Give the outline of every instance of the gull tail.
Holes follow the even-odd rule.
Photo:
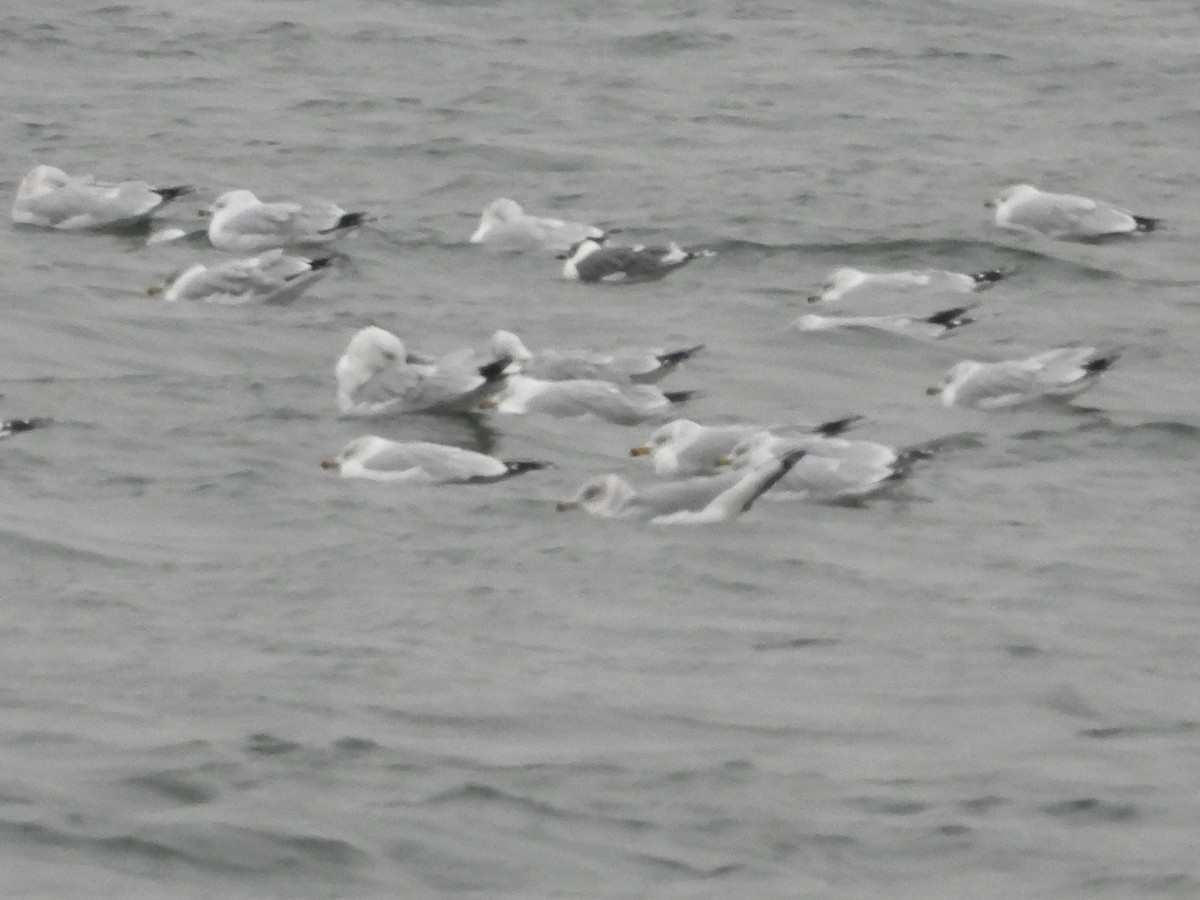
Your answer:
[[[153,189],[154,192],[158,194],[163,198],[163,202],[168,202],[182,196],[193,192],[194,188],[190,185],[180,185]]]
[[[504,463],[508,471],[502,477],[509,477],[525,473],[531,471],[553,468],[553,464],[545,461],[531,460],[505,460]]]
[[[976,305],[967,305],[939,311],[923,320],[928,323],[941,326],[948,330],[960,327],[976,321],[965,314],[974,309]]]
[[[323,234],[329,234],[344,229],[361,226],[367,219],[367,214],[364,212],[350,212],[342,215],[335,224],[328,228],[320,230],[318,233]]]
[[[1120,350],[1114,350],[1094,357],[1083,364],[1082,367],[1087,373],[1098,374],[1107,371],[1120,357]]]
[[[493,382],[502,380],[507,377],[506,369],[514,362],[512,356],[504,356],[476,369],[478,372],[487,382]]]
[[[855,415],[820,423],[811,429],[813,433],[826,437],[833,437],[843,433],[851,428],[859,422],[863,420],[864,416],[860,415]]]
[[[683,403],[688,401],[697,396],[699,392],[694,390],[686,390],[682,391],[663,392],[663,396],[671,403]]]
[[[1156,230],[1160,223],[1160,219],[1153,218],[1134,215],[1133,217],[1136,224],[1136,230],[1139,232],[1150,232]]]
[[[309,265],[311,270],[319,270],[331,266],[335,260],[336,256],[330,255],[330,256],[311,258],[309,260]]]
[[[701,344],[688,348],[664,353],[655,357],[662,366],[677,365],[689,359],[694,355],[705,348],[705,344]]]

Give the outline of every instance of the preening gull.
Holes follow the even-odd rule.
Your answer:
[[[165,203],[192,191],[188,185],[157,188],[139,180],[115,183],[99,182],[89,175],[72,177],[52,166],[39,165],[24,177],[19,186],[12,210],[12,219],[16,223],[66,230],[125,228],[143,223]]]
[[[583,238],[603,236],[604,231],[596,226],[527,214],[517,202],[507,198],[498,198],[487,205],[483,211],[478,227],[468,241],[473,244],[484,244],[501,250],[519,250],[540,248],[557,253],[566,251]]]
[[[985,206],[995,209],[994,222],[998,227],[1060,239],[1088,240],[1114,235],[1154,231],[1159,220],[1133,214],[1106,202],[1075,195],[1044,192],[1029,184],[1019,184],[1008,187],[999,196],[986,201]]]
[[[333,257],[311,257],[287,255],[281,248],[252,257],[233,260],[208,267],[201,263],[196,263],[167,279],[165,284],[152,286],[148,291],[151,295],[162,294],[167,301],[188,300],[230,305],[256,302],[275,304],[289,303],[328,273]]]
[[[347,212],[329,201],[311,200],[303,203],[289,202],[262,202],[249,190],[239,189],[226,192],[201,214],[211,214],[208,230],[209,241],[218,249],[239,252],[256,252],[274,248],[319,245],[332,241],[365,222],[366,214],[361,212]]]
[[[715,473],[719,458],[732,454],[740,441],[764,429],[762,425],[749,425],[745,424],[706,426],[689,419],[680,418],[664,424],[651,433],[646,442],[633,447],[629,452],[632,457],[650,456],[653,461],[655,474],[673,477],[710,474]],[[786,426],[784,433],[833,436],[842,433],[862,417],[853,416],[812,426],[804,425]]]
[[[546,349],[533,354],[515,333],[501,330],[493,334],[489,347],[494,356],[511,356],[524,374],[550,381],[577,379],[592,379],[622,383],[655,384],[704,348],[703,344],[671,351],[655,348],[620,348],[608,353],[585,350],[558,350]]]
[[[51,423],[49,418],[33,417],[32,418],[18,419],[0,420],[0,438],[42,427]]]
[[[776,493],[826,501],[867,495],[894,481],[910,468],[913,458],[923,458],[925,454],[899,452],[888,446],[871,441],[813,436],[802,438],[785,436],[762,430],[740,441],[730,454],[719,459],[717,464],[734,466],[735,470],[763,465],[772,458],[779,458],[795,450],[806,450],[806,456],[786,474],[776,489]]]
[[[400,442],[373,435],[366,435],[353,439],[334,457],[321,461],[321,468],[335,471],[343,477],[390,482],[455,483],[478,483],[493,482],[527,472],[548,467],[549,463],[527,460],[504,461],[485,454],[449,445],[415,441]]]
[[[945,406],[961,406],[987,410],[1011,407],[1047,397],[1070,397],[1088,388],[1120,357],[1117,351],[1101,352],[1091,346],[1058,348],[1023,359],[988,363],[971,360],[960,361],[947,372],[942,384],[928,388],[927,394],[940,395]]]
[[[975,306],[970,305],[945,309],[928,316],[910,315],[857,316],[823,316],[815,314],[806,314],[799,317],[794,324],[800,331],[825,331],[843,329],[867,329],[932,338],[938,338],[953,330],[976,321],[967,315]]]
[[[695,478],[637,489],[619,475],[609,474],[591,480],[580,487],[574,496],[557,504],[559,512],[579,508],[599,517],[648,520],[650,524],[703,524],[732,520],[748,510],[760,496],[778,482],[806,455],[804,450],[798,449],[725,477]]]
[[[565,260],[562,272],[564,279],[587,283],[608,282],[628,284],[658,280],[696,258],[716,255],[710,250],[685,250],[672,241],[667,247],[618,247],[606,246],[607,234],[597,237],[588,237],[574,244],[568,252],[558,257]]]
[[[622,384],[594,379],[581,379],[550,381],[519,374],[508,377],[506,386],[480,405],[500,413],[515,414],[537,413],[562,418],[590,415],[615,424],[638,424],[666,413],[676,404],[692,398],[694,391],[663,392],[653,385]]]
[[[911,270],[884,272],[868,272],[851,267],[841,267],[832,271],[823,282],[819,292],[807,297],[810,303],[838,301],[852,294],[869,294],[876,296],[911,295],[917,293],[967,293],[986,289],[1006,276],[1000,269],[968,273],[934,269]]]
[[[341,413],[360,416],[425,412],[450,413],[477,410],[481,401],[499,391],[504,385],[511,359],[503,358],[482,366],[475,365],[472,351],[464,351],[430,362],[410,362],[403,343],[396,335],[376,326],[368,326],[355,333],[336,367],[338,408]]]

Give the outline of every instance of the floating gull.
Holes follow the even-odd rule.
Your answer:
[[[960,361],[948,371],[941,385],[928,388],[927,394],[941,396],[944,405],[970,407],[986,410],[1011,407],[1046,397],[1068,397],[1087,389],[1118,359],[1119,352],[1101,352],[1091,347],[1054,349],[1025,359],[987,363],[970,360]]]
[[[12,219],[16,223],[66,230],[124,228],[143,223],[164,204],[192,190],[190,186],[156,188],[139,180],[114,183],[98,182],[91,175],[73,177],[52,166],[39,165],[21,180],[12,210]]]
[[[597,237],[588,237],[574,244],[567,253],[558,256],[564,260],[563,277],[569,280],[591,283],[603,281],[627,284],[658,280],[696,258],[716,255],[710,250],[685,250],[672,241],[667,247],[612,247],[604,245],[608,234]]]
[[[526,214],[519,204],[509,198],[499,198],[488,204],[483,211],[478,228],[468,240],[473,244],[485,244],[502,250],[519,250],[541,248],[557,253],[566,251],[579,241],[589,237],[602,237],[605,231],[595,226]]]
[[[494,356],[511,356],[524,374],[550,381],[578,379],[592,379],[622,383],[655,384],[705,347],[703,344],[669,352],[658,348],[621,348],[609,353],[584,350],[542,350],[536,355],[530,352],[518,336],[511,332],[500,330],[493,335],[489,347]]]
[[[773,458],[779,458],[795,450],[806,450],[806,456],[786,474],[777,487],[777,491],[814,500],[826,501],[866,495],[895,480],[908,469],[913,458],[923,458],[925,454],[899,452],[888,446],[871,441],[811,436],[804,438],[787,437],[767,431],[761,431],[740,441],[729,455],[717,459],[719,465],[730,465],[737,469],[760,466]]]
[[[427,442],[399,442],[372,435],[365,435],[350,441],[336,457],[321,461],[321,468],[335,471],[343,477],[392,482],[402,481],[443,484],[450,483],[478,483],[493,482],[530,471],[549,467],[549,463],[527,460],[505,461],[485,454],[453,446]]]
[[[664,392],[652,385],[623,384],[593,379],[582,379],[551,381],[523,375],[511,375],[502,390],[481,404],[500,413],[515,414],[538,413],[563,418],[591,415],[615,424],[639,424],[668,411],[673,405],[690,399],[695,393],[690,391]]]
[[[933,338],[941,337],[950,331],[975,321],[966,315],[975,305],[945,309],[928,316],[904,315],[862,316],[823,316],[815,314],[807,314],[798,318],[794,324],[800,331],[823,331],[843,329],[868,329]]]
[[[336,367],[338,408],[341,413],[355,415],[430,412],[448,413],[469,411],[479,408],[479,403],[504,387],[511,359],[503,358],[482,366],[474,366],[472,351],[463,351],[432,362],[410,362],[403,343],[396,335],[376,326],[368,326],[356,332]]]
[[[151,295],[162,294],[167,301],[188,300],[230,305],[256,302],[282,304],[292,302],[311,285],[328,274],[333,257],[315,258],[287,255],[280,248],[252,257],[234,260],[210,267],[197,263],[169,278],[165,284],[152,286],[148,291]]]
[[[50,424],[51,419],[38,417],[20,419],[0,420],[0,438],[42,427]]]
[[[263,203],[249,190],[240,189],[224,192],[203,214],[211,214],[208,230],[209,241],[218,249],[240,252],[255,252],[273,248],[317,245],[327,243],[345,234],[365,221],[365,212],[348,212],[328,201],[312,200],[304,203],[282,202]]]
[[[850,267],[840,267],[829,274],[822,284],[819,292],[808,297],[810,303],[837,301],[851,294],[864,293],[887,296],[918,293],[966,293],[986,289],[1006,276],[1004,272],[997,270],[969,273],[932,269],[883,272],[867,272]]]
[[[705,426],[689,419],[676,419],[657,428],[645,443],[631,448],[630,457],[651,456],[656,474],[670,477],[713,474],[720,458],[731,454],[740,441],[765,429],[760,425],[735,425]],[[832,436],[843,432],[862,417],[854,416],[828,422],[814,426],[800,425],[784,427],[784,433]]]
[[[773,457],[763,464],[723,478],[695,478],[685,481],[654,485],[639,491],[620,476],[611,474],[592,479],[581,487],[573,497],[557,504],[558,512],[580,508],[594,515],[609,518],[646,519],[652,524],[703,524],[732,520],[748,510],[760,496],[783,478],[794,465],[805,456],[805,450],[795,450],[779,458]]]
[[[1154,231],[1159,220],[1136,215],[1107,203],[1082,196],[1044,192],[1028,184],[1018,184],[1006,188],[998,197],[988,200],[984,205],[995,209],[994,223],[999,227],[1061,239],[1087,240],[1112,235]]]

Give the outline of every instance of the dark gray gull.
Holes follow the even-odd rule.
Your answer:
[[[475,364],[474,352],[466,350],[432,361],[410,362],[403,343],[396,335],[376,326],[367,326],[354,335],[336,366],[338,408],[342,414],[362,416],[415,413],[458,413],[478,410],[481,403],[504,387],[511,359],[503,358],[481,366]]]
[[[468,241],[473,244],[480,244],[502,250],[542,249],[557,253],[565,252],[583,238],[603,236],[604,231],[596,226],[527,214],[517,202],[507,198],[497,198],[484,208],[478,227]]]
[[[557,504],[559,512],[578,508],[598,517],[643,520],[653,524],[706,524],[733,520],[751,508],[756,500],[781,480],[807,453],[798,448],[778,458],[772,457],[761,465],[749,467],[725,477],[700,477],[637,489],[619,475],[609,474],[590,480],[578,489],[574,496]]]
[[[608,233],[598,237],[588,237],[578,242],[566,253],[559,256],[564,262],[562,273],[565,279],[587,283],[608,282],[626,284],[638,283],[658,280],[697,258],[715,255],[712,250],[685,250],[673,241],[667,247],[615,247],[606,245]]]
[[[946,372],[942,384],[927,388],[928,395],[940,396],[944,405],[975,408],[985,410],[1013,407],[1041,399],[1070,397],[1092,386],[1119,358],[1119,351],[1100,351],[1092,347],[1066,347],[1055,349],[1026,358],[989,363],[972,360],[962,360]]]
[[[333,241],[364,223],[367,214],[360,212],[348,212],[329,201],[313,199],[302,202],[262,202],[249,190],[239,189],[226,192],[201,213],[212,215],[207,231],[211,244],[218,249],[239,252],[257,252],[273,248],[321,245]]]
[[[987,201],[984,205],[995,210],[994,222],[998,227],[1060,239],[1089,240],[1115,235],[1154,231],[1160,220],[1133,214],[1109,203],[1081,196],[1046,192],[1026,183],[1007,187],[999,196]]]
[[[494,482],[527,472],[549,467],[548,463],[529,460],[501,460],[486,454],[454,446],[420,441],[394,441],[375,435],[365,435],[352,440],[334,457],[321,461],[322,469],[336,471],[341,477],[390,482],[409,482],[437,484]]]
[[[619,383],[656,384],[704,348],[703,344],[671,351],[655,348],[638,348],[624,347],[608,352],[585,350],[565,350],[543,349],[534,355],[517,335],[509,331],[499,330],[492,336],[489,347],[493,357],[510,356],[523,374],[546,380],[594,379]]]
[[[152,295],[162,294],[167,301],[195,301],[231,305],[250,303],[283,304],[291,302],[310,287],[329,273],[333,257],[313,257],[288,255],[280,248],[252,257],[232,260],[210,266],[198,262],[169,278],[164,284],[151,286],[147,292]]]
[[[129,181],[114,183],[96,181],[92,176],[70,176],[61,170],[47,165],[39,165],[21,180],[12,209],[13,223],[65,230],[112,229],[129,227],[145,223],[162,205],[192,191],[188,185],[157,188],[141,181]]]

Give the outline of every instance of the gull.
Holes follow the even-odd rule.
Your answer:
[[[629,284],[658,280],[696,258],[716,255],[710,250],[685,250],[673,241],[667,247],[613,247],[605,245],[608,233],[599,236],[584,238],[558,257],[565,260],[562,272],[564,279],[587,283],[610,282]]]
[[[577,379],[552,381],[516,374],[507,378],[507,383],[495,395],[484,400],[481,406],[506,414],[539,413],[561,418],[590,415],[615,424],[639,424],[666,412],[675,404],[685,402],[695,394],[690,391],[664,392],[652,385],[622,384],[593,379]]]
[[[909,469],[913,460],[928,455],[921,451],[899,452],[888,446],[871,441],[811,436],[804,438],[783,436],[767,431],[760,431],[744,439],[736,445],[731,453],[718,459],[717,465],[731,465],[735,470],[757,466],[796,450],[806,450],[806,456],[787,473],[776,490],[809,499],[826,501],[866,495],[897,479]]]
[[[504,385],[511,359],[503,358],[482,366],[473,366],[471,351],[464,351],[433,361],[410,362],[403,343],[396,335],[376,326],[367,326],[354,335],[336,366],[338,408],[342,414],[362,416],[426,412],[443,413],[465,412],[478,409],[480,402],[500,390]]]
[[[211,216],[207,231],[211,244],[218,249],[240,252],[254,252],[281,247],[316,245],[327,243],[345,234],[365,221],[366,214],[361,212],[347,212],[334,204],[324,200],[311,200],[304,203],[288,202],[262,202],[249,190],[239,189],[226,192],[200,214]]]
[[[478,227],[468,240],[473,244],[485,244],[498,249],[517,250],[540,248],[557,253],[565,251],[584,238],[604,236],[604,231],[596,226],[527,214],[517,202],[507,198],[497,198],[484,208]]]
[[[50,424],[51,419],[39,417],[32,417],[34,418],[0,420],[0,438],[42,427]]]
[[[984,205],[995,210],[994,224],[1002,228],[1060,239],[1088,240],[1113,235],[1154,231],[1160,220],[1136,215],[1106,202],[1075,195],[1044,192],[1029,184],[1017,184],[1007,188],[998,196],[987,201]]]
[[[1102,352],[1092,347],[1067,347],[1055,349],[1026,358],[989,363],[964,359],[948,370],[941,384],[926,389],[930,396],[940,395],[944,405],[976,408],[984,410],[1012,407],[1047,397],[1069,397],[1089,388],[1119,359],[1119,351]]]
[[[336,456],[322,461],[321,468],[334,471],[344,478],[359,478],[385,482],[458,483],[483,483],[497,481],[523,473],[549,467],[548,463],[529,460],[501,460],[489,455],[454,446],[420,441],[395,441],[371,434],[352,439]]]
[[[857,316],[823,316],[815,314],[802,315],[793,323],[800,331],[824,331],[842,329],[868,329],[933,338],[941,337],[953,330],[976,321],[966,314],[976,306],[970,305],[945,309],[928,316],[909,315]]]
[[[281,248],[252,257],[233,260],[209,267],[199,262],[168,278],[164,284],[155,285],[148,289],[150,295],[162,294],[167,301],[188,300],[230,305],[254,302],[284,304],[293,301],[310,286],[328,274],[333,257],[311,257],[286,255]]]
[[[648,520],[650,524],[705,524],[732,520],[748,510],[759,497],[783,478],[807,453],[798,449],[724,478],[694,478],[687,481],[655,485],[639,490],[618,475],[608,474],[588,481],[570,498],[559,502],[556,507],[559,512],[579,508],[599,517]]]
[[[664,424],[651,433],[646,442],[630,449],[629,453],[631,457],[651,456],[656,475],[673,477],[712,474],[721,457],[731,454],[740,441],[763,430],[763,426],[742,424],[706,426],[682,417]],[[841,433],[861,419],[861,416],[853,416],[812,426],[806,425],[789,426],[783,430],[788,433],[834,436]]]
[[[551,381],[578,379],[594,379],[619,383],[655,384],[704,348],[703,344],[672,351],[655,348],[620,348],[609,353],[585,350],[543,350],[534,355],[515,333],[499,330],[492,336],[489,346],[493,356],[511,356],[523,374]]]
[[[880,272],[868,272],[850,267],[841,267],[832,271],[823,282],[819,291],[807,298],[810,303],[835,302],[853,293],[869,293],[886,296],[919,293],[968,293],[987,289],[1007,275],[999,269],[970,273],[933,269]]]
[[[12,219],[16,223],[66,230],[121,228],[142,224],[165,203],[192,191],[192,187],[186,185],[158,188],[141,181],[128,181],[116,183],[98,182],[90,175],[73,177],[52,166],[39,165],[21,180],[12,209]]]

